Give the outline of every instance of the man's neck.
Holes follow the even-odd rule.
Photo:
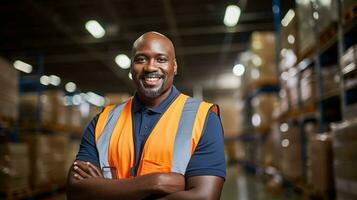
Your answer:
[[[172,89],[172,87],[166,91],[164,92],[159,96],[155,98],[151,98],[145,97],[139,94],[138,95],[139,100],[147,107],[152,108],[154,108],[160,105],[169,95]]]

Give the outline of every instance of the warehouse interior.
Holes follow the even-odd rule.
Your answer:
[[[52,1],[38,0],[2,0],[0,4],[0,20],[2,27],[0,33],[0,199],[33,199],[60,200],[65,199],[67,173],[76,156],[84,129],[92,119],[107,105],[122,103],[136,93],[130,72],[132,42],[146,31],[157,31],[169,37],[175,45],[178,71],[174,84],[181,92],[219,105],[224,132],[225,152],[227,167],[227,175],[221,196],[223,200],[296,199],[313,199],[334,200],[357,199],[357,133],[357,69],[357,0],[241,0],[235,1],[191,0],[101,0]]]

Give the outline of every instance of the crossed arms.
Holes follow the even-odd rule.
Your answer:
[[[220,198],[220,195],[223,184],[223,179],[216,176],[196,176],[185,178],[183,175],[175,173],[157,173],[144,175],[129,179],[117,179],[115,180],[103,178],[102,174],[100,169],[88,162],[79,161],[77,160],[70,170],[68,180],[67,199],[70,200],[84,199],[88,200],[93,199],[109,200],[113,199],[117,200],[122,199],[138,200],[143,199],[182,200],[198,199],[211,200],[216,200]]]

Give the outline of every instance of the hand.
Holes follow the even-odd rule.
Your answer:
[[[74,172],[73,175],[75,179],[80,180],[86,179],[89,178],[104,178],[100,169],[99,169],[95,166],[89,162],[77,161],[75,161],[73,167]]]
[[[158,188],[159,194],[169,194],[185,190],[185,178],[183,175],[176,173],[161,173],[163,174],[159,174],[158,181]]]

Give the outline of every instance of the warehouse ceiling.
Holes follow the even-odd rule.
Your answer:
[[[134,92],[133,85],[128,77],[129,69],[124,70],[118,67],[114,60],[115,56],[121,53],[130,55],[131,45],[136,38],[145,32],[152,30],[164,33],[172,39],[176,47],[179,70],[179,75],[175,78],[176,85],[182,90],[192,94],[192,88],[196,86],[203,87],[203,91],[215,91],[218,86],[211,80],[217,80],[227,73],[231,73],[233,65],[237,62],[237,57],[239,53],[249,48],[250,35],[252,31],[273,31],[273,25],[272,2],[267,0],[243,0],[239,1],[195,0],[148,0],[144,1],[136,0],[63,0],[59,1],[37,0],[3,0],[0,4],[0,19],[2,27],[0,33],[0,55],[12,61],[20,59],[34,66],[34,74],[55,74],[62,78],[62,83],[68,81],[74,81],[82,91],[92,91],[102,94],[109,92]],[[242,12],[238,25],[232,28],[228,28],[222,23],[226,6],[232,3],[236,3],[241,7]],[[92,19],[96,20],[106,29],[106,35],[102,38],[96,39],[85,30],[85,23]],[[283,5],[282,13],[285,13],[289,5]],[[39,67],[43,62],[43,72]]]

